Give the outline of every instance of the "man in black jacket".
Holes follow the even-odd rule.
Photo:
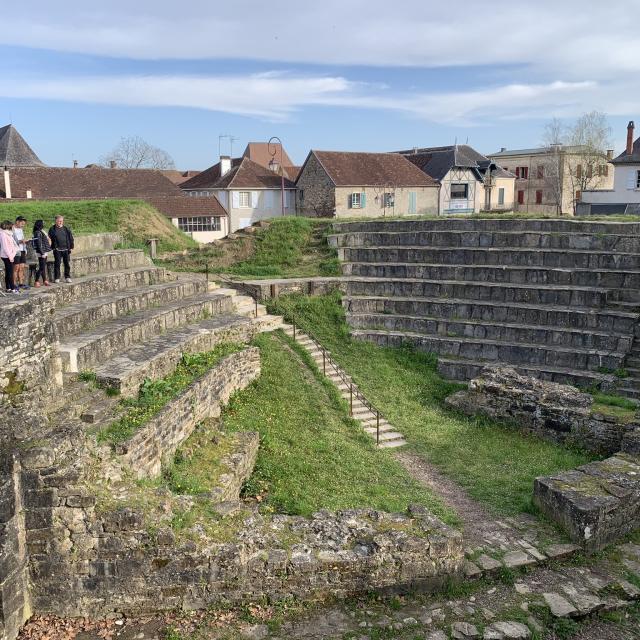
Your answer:
[[[54,278],[56,283],[60,283],[60,270],[61,262],[64,262],[64,268],[65,282],[71,283],[70,262],[70,257],[71,253],[74,248],[74,240],[72,232],[68,227],[64,225],[64,217],[59,215],[55,219],[55,223],[49,230],[48,235],[50,239],[54,255]]]

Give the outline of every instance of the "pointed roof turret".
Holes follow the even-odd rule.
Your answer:
[[[10,124],[0,128],[0,167],[41,167],[46,166],[38,157],[28,144],[13,125]]]

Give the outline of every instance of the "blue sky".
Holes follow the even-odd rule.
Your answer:
[[[486,154],[499,149],[539,145],[545,123],[555,116],[569,123],[586,111],[597,109],[608,114],[615,150],[623,145],[627,120],[640,118],[640,42],[633,17],[640,8],[639,0],[617,0],[614,12],[605,2],[589,8],[583,0],[513,2],[497,7],[459,0],[454,7],[429,1],[325,0],[321,3],[259,2],[252,0],[229,2],[193,0],[184,6],[162,0],[112,0],[109,4],[72,0],[61,3],[27,0],[4,7],[0,40],[3,80],[0,84],[0,125],[12,121],[47,165],[68,166],[75,157],[82,165],[97,161],[124,136],[137,135],[166,150],[180,168],[203,169],[217,160],[219,134],[235,135],[234,151],[241,152],[247,142],[279,135],[294,161],[301,163],[309,149],[382,150],[467,142]]]

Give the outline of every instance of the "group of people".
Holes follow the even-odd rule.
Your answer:
[[[18,216],[13,224],[8,219],[0,223],[0,257],[4,264],[6,292],[16,294],[29,289],[29,271],[27,267],[27,254],[29,246],[33,248],[37,258],[34,287],[49,286],[47,264],[49,254],[53,252],[54,264],[54,281],[59,284],[61,277],[61,265],[64,264],[64,278],[67,283],[71,283],[70,255],[74,247],[74,239],[70,228],[65,225],[63,216],[56,216],[54,224],[49,228],[48,233],[44,231],[44,221],[40,219],[34,222],[32,238],[26,239],[24,229],[28,220],[22,216]]]

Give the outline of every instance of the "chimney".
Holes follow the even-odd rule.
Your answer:
[[[115,160],[111,160],[110,159],[109,164],[110,169],[116,169],[117,167],[117,163]]]
[[[634,130],[635,124],[634,126],[634,121],[630,121],[627,128],[627,137],[626,154],[630,156],[633,152],[633,146]]]
[[[31,189],[27,189],[26,192],[26,198],[28,199],[32,199],[32,191]]]
[[[73,160],[73,167],[75,170],[78,166],[78,162],[77,160]]]
[[[221,177],[225,175],[231,170],[231,156],[220,156],[220,173]]]
[[[10,199],[12,198],[11,191],[10,176],[9,171],[7,167],[5,167],[4,170],[4,185],[5,195],[6,199]]]
[[[613,160],[614,150],[610,149],[606,151],[606,157],[608,161]]]
[[[500,152],[504,152],[508,149],[505,147],[501,147]]]

